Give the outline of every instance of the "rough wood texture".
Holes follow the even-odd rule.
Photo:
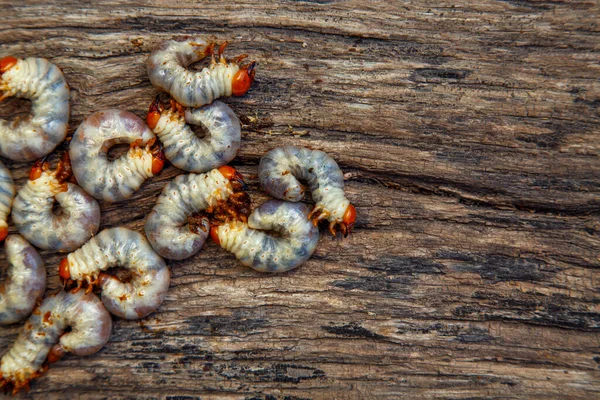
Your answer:
[[[379,2],[289,1],[267,6],[267,2],[227,1],[194,4],[182,1],[140,3],[115,1],[89,6],[4,2],[1,15],[0,54],[45,56],[62,68],[72,89],[72,132],[87,114],[104,107],[122,107],[143,116],[156,92],[146,77],[145,61],[158,42],[179,35],[204,34],[219,41],[230,40],[229,55],[247,53],[259,62],[256,85],[245,97],[225,99],[245,122],[242,149],[234,164],[248,177],[256,205],[265,199],[254,177],[260,157],[274,145],[297,144],[321,149],[333,156],[348,175],[347,196],[357,205],[358,222],[351,238],[335,241],[324,232],[314,257],[294,272],[272,276],[251,271],[211,243],[197,256],[183,262],[169,262],[173,276],[170,294],[158,312],[141,321],[115,320],[113,338],[99,354],[85,358],[67,356],[33,384],[25,398],[62,398],[64,392],[87,398],[202,398],[303,399],[420,397],[424,398],[600,397],[600,158],[600,14],[597,2],[527,1]],[[162,186],[181,172],[170,166],[126,203],[102,204],[102,227],[123,225],[139,231]],[[60,287],[56,269],[61,255],[43,253],[49,266],[49,292]],[[12,100],[0,105],[3,117],[27,112],[27,102]],[[19,325],[0,329],[0,351],[4,351],[16,337]],[[9,162],[19,184],[23,184],[30,165]]]

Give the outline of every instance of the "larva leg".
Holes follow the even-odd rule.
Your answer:
[[[234,58],[234,61],[239,64],[242,60],[246,59],[249,55],[244,53]]]
[[[209,43],[206,48],[205,52],[205,56],[210,56],[211,58],[211,65],[215,65],[216,63],[216,61],[214,55],[214,48],[216,45],[216,43]]]
[[[224,41],[219,47],[218,53],[219,57],[219,62],[226,65],[227,63],[227,62],[224,56],[223,56],[225,48],[226,48],[229,43],[228,41]]]

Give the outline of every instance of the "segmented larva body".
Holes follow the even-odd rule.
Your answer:
[[[239,66],[238,62],[246,56],[239,56],[234,62],[227,62],[222,54],[226,43],[219,48],[219,62],[215,60],[213,48],[216,44],[207,42],[201,38],[187,38],[180,40],[168,40],[161,43],[158,48],[151,53],[147,63],[147,70],[149,78],[154,86],[167,92],[179,103],[187,107],[199,107],[210,103],[221,96],[242,95],[250,88],[254,78],[254,63],[244,66]],[[187,70],[187,66],[210,55],[212,64],[198,72]]]
[[[59,271],[61,278],[81,283],[86,282],[90,285],[98,284],[102,291],[101,297],[104,304],[110,312],[122,318],[129,319],[136,319],[144,317],[157,309],[163,301],[168,289],[170,280],[170,273],[164,261],[152,248],[143,235],[125,228],[111,228],[102,231],[79,249],[71,253],[61,263]],[[126,269],[131,274],[131,280],[126,283],[121,281],[116,277],[101,272],[116,266]]]
[[[114,109],[109,109],[96,112],[86,118],[77,129],[70,144],[69,153],[75,177],[84,190],[96,198],[111,202],[127,199],[139,188],[146,179],[150,178],[162,169],[164,162],[162,154],[159,150],[150,148],[155,144],[156,137],[141,119],[134,114],[126,111]],[[112,145],[126,143],[132,145],[128,152],[112,162],[108,160],[107,153]]]
[[[209,234],[210,227],[208,219],[204,218],[199,221],[199,226],[190,226],[189,219],[192,214],[217,205],[218,201],[227,199],[235,192],[231,182],[231,174],[226,172],[232,167],[222,167],[223,173],[218,169],[202,174],[179,175],[171,182],[165,186],[145,224],[145,233],[153,248],[162,256],[169,259],[180,260],[188,258],[195,254],[200,250]]]
[[[263,156],[259,164],[258,175],[262,188],[273,197],[294,202],[300,201],[304,195],[304,189],[298,179],[303,180],[307,183],[316,204],[309,216],[315,224],[322,219],[326,219],[330,222],[329,229],[335,237],[335,226],[339,225],[343,233],[347,234],[356,219],[355,207],[345,198],[343,174],[335,161],[324,152],[295,146],[285,146],[273,149]]]
[[[0,241],[5,239],[8,233],[8,225],[7,220],[8,216],[11,212],[15,191],[14,183],[9,169],[0,161]]]
[[[96,200],[85,192],[77,185],[65,182],[57,177],[58,168],[54,171],[38,171],[34,165],[30,178],[25,185],[18,193],[14,201],[12,219],[18,230],[29,242],[42,249],[56,251],[72,251],[78,248],[95,234],[98,230],[100,222],[100,209]],[[61,207],[61,213],[57,215],[53,211],[55,200]]]
[[[73,353],[80,356],[90,355],[97,352],[108,342],[112,328],[112,318],[96,295],[82,291],[71,293],[61,291],[44,299],[40,306],[35,309],[23,328],[16,341],[0,361],[0,386],[12,386],[14,394],[23,388],[29,388],[29,381],[44,373],[47,368],[45,364],[46,360],[51,363],[57,361],[65,353]],[[72,328],[69,332],[64,333],[67,328]]]
[[[0,324],[4,325],[20,321],[29,315],[37,302],[44,294],[46,279],[46,270],[44,264],[37,251],[23,238],[19,235],[10,235],[5,241],[6,254],[9,265],[5,280],[0,286]]]
[[[149,126],[158,137],[163,145],[164,156],[174,165],[179,168],[190,172],[199,173],[206,172],[226,164],[234,158],[239,150],[241,139],[241,129],[239,120],[233,111],[225,104],[217,100],[208,105],[196,109],[189,108],[183,109],[174,105],[169,109],[163,109],[157,100],[152,104],[147,120]],[[203,126],[206,130],[206,135],[202,138],[198,137],[189,125]]]
[[[0,155],[18,161],[24,160],[28,161],[37,159],[50,153],[66,136],[69,117],[69,89],[61,71],[57,66],[42,58],[33,58],[19,59],[12,57],[6,57],[0,60],[0,90],[4,92],[0,99],[12,96],[31,100],[31,114],[25,118],[8,121],[0,119]]]
[[[309,211],[308,207],[302,203],[293,203],[276,200],[269,200],[253,211],[249,217],[247,224],[240,221],[228,222],[216,228],[217,241],[222,247],[231,252],[245,265],[262,272],[284,272],[295,268],[307,260],[315,251],[319,237],[319,231],[307,218]],[[274,231],[278,236],[274,236],[264,231]],[[214,236],[215,232],[210,233]]]

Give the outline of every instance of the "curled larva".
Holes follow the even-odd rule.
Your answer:
[[[170,273],[164,261],[152,248],[143,235],[125,228],[111,228],[102,231],[91,239],[79,249],[71,253],[60,263],[59,274],[65,283],[76,282],[79,289],[83,283],[87,283],[87,291],[91,291],[94,285],[98,285],[102,292],[101,298],[105,306],[111,313],[126,319],[135,319],[142,318],[157,309],[165,298],[170,283]],[[102,272],[113,267],[119,267],[125,269],[129,274],[131,279],[123,282],[115,276]]]
[[[190,172],[201,173],[225,165],[235,157],[239,149],[241,140],[241,129],[239,120],[233,111],[225,104],[217,100],[208,105],[198,108],[184,108],[172,100],[170,108],[164,109],[157,98],[150,107],[147,119],[148,125],[158,137],[163,145],[163,150],[166,158],[174,165],[179,168]],[[202,139],[195,134],[189,125],[204,126],[206,133]]]
[[[302,203],[294,203],[277,200],[269,200],[254,210],[250,215],[247,222],[233,220],[211,228],[211,237],[225,249],[231,252],[245,265],[261,272],[285,272],[297,267],[308,259],[315,251],[319,237],[319,231],[307,218],[309,211],[308,207]],[[277,235],[268,234],[269,230]]]
[[[0,91],[4,92],[0,100],[12,96],[31,100],[31,114],[24,118],[19,118],[12,121],[0,120],[0,155],[16,161],[28,161],[37,159],[52,152],[55,148],[66,136],[69,117],[69,89],[61,71],[57,66],[42,58],[34,58],[18,59],[11,56],[0,59]]]
[[[11,212],[15,191],[14,183],[9,169],[0,161],[0,241],[4,240],[8,234],[8,225],[7,220],[8,216]]]
[[[73,172],[78,182],[84,190],[96,198],[112,202],[128,199],[142,184],[145,180],[160,172],[164,164],[164,156],[159,147],[155,145],[156,137],[141,119],[134,114],[126,111],[114,109],[109,109],[96,112],[86,118],[78,128],[71,141],[69,151]],[[108,160],[107,153],[111,146],[123,143],[131,144],[128,152],[112,162]]]
[[[209,234],[210,227],[208,218],[195,213],[216,207],[218,203],[227,199],[231,202],[244,206],[244,199],[248,200],[245,206],[249,207],[249,197],[241,189],[244,185],[240,175],[232,167],[224,166],[203,174],[195,174],[181,175],[165,186],[145,224],[145,232],[148,239],[154,249],[165,258],[179,260],[189,258],[200,250]]]
[[[46,270],[43,262],[35,248],[19,235],[10,235],[5,241],[6,258],[9,264],[5,280],[0,286],[0,324],[4,325],[20,321],[29,315],[37,302],[44,294],[46,279]]]
[[[332,235],[336,235],[335,226],[339,225],[343,234],[348,235],[356,219],[355,207],[345,198],[343,174],[335,161],[324,152],[295,146],[285,146],[273,149],[263,156],[259,164],[258,175],[261,186],[268,193],[274,197],[285,200],[296,202],[302,200],[304,193],[304,189],[299,179],[305,181],[310,189],[315,206],[308,217],[316,224],[323,219],[329,220],[329,229]]]
[[[80,356],[90,355],[97,352],[108,342],[112,328],[112,322],[111,317],[96,295],[82,291],[68,293],[61,291],[44,299],[26,322],[15,342],[4,355],[0,362],[0,387],[5,386],[12,389],[13,394],[24,388],[28,389],[31,380],[43,374],[48,369],[47,364],[58,361],[65,353],[73,353]]]
[[[98,231],[100,220],[100,209],[96,200],[75,184],[66,182],[72,176],[69,162],[68,153],[64,153],[55,170],[50,171],[46,162],[40,161],[35,163],[30,173],[29,178],[24,187],[20,189],[14,201],[12,219],[18,230],[29,242],[42,249],[56,251],[72,251],[78,248]],[[55,201],[60,205],[60,213],[56,213],[53,209]]]
[[[222,96],[241,96],[248,91],[253,82],[255,73],[255,61],[243,66],[237,64],[248,55],[242,55],[228,63],[222,54],[228,42],[223,43],[218,50],[219,61],[215,60],[214,51],[215,43],[210,43],[200,38],[188,38],[180,40],[168,40],[161,43],[158,48],[151,53],[147,63],[147,70],[150,81],[154,86],[167,92],[179,103],[187,107],[199,107],[210,103],[215,99]],[[188,70],[187,66],[206,57],[211,55],[211,65],[198,72]]]

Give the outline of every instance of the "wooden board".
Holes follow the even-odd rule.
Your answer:
[[[249,270],[211,242],[192,259],[171,263],[172,287],[159,311],[140,321],[114,320],[113,336],[104,349],[90,357],[67,356],[36,381],[22,398],[111,398],[230,399],[455,398],[592,398],[600,396],[600,128],[600,15],[597,1],[433,1],[418,2],[312,1],[254,2],[250,1],[190,2],[185,0],[141,2],[108,1],[93,5],[62,5],[58,2],[3,2],[0,18],[0,55],[46,57],[62,68],[71,88],[71,133],[92,111],[109,107],[125,108],[143,117],[157,92],[148,81],[145,64],[150,51],[165,39],[189,34],[230,42],[228,55],[247,53],[258,62],[256,81],[247,96],[225,99],[244,122],[242,149],[233,163],[248,179],[255,205],[267,199],[255,177],[260,156],[275,146],[294,144],[324,150],[336,159],[347,176],[347,196],[358,208],[356,231],[346,240],[333,239],[324,231],[313,259],[290,273],[269,276]],[[170,165],[130,199],[116,204],[102,203],[102,227],[123,226],[140,231],[163,185],[181,172]],[[60,288],[56,267],[62,255],[42,251],[48,265],[49,293]],[[0,105],[2,118],[28,113],[27,101],[9,100]],[[0,329],[0,349],[3,353],[18,335],[20,324]],[[31,164],[7,162],[20,186],[24,183]]]

